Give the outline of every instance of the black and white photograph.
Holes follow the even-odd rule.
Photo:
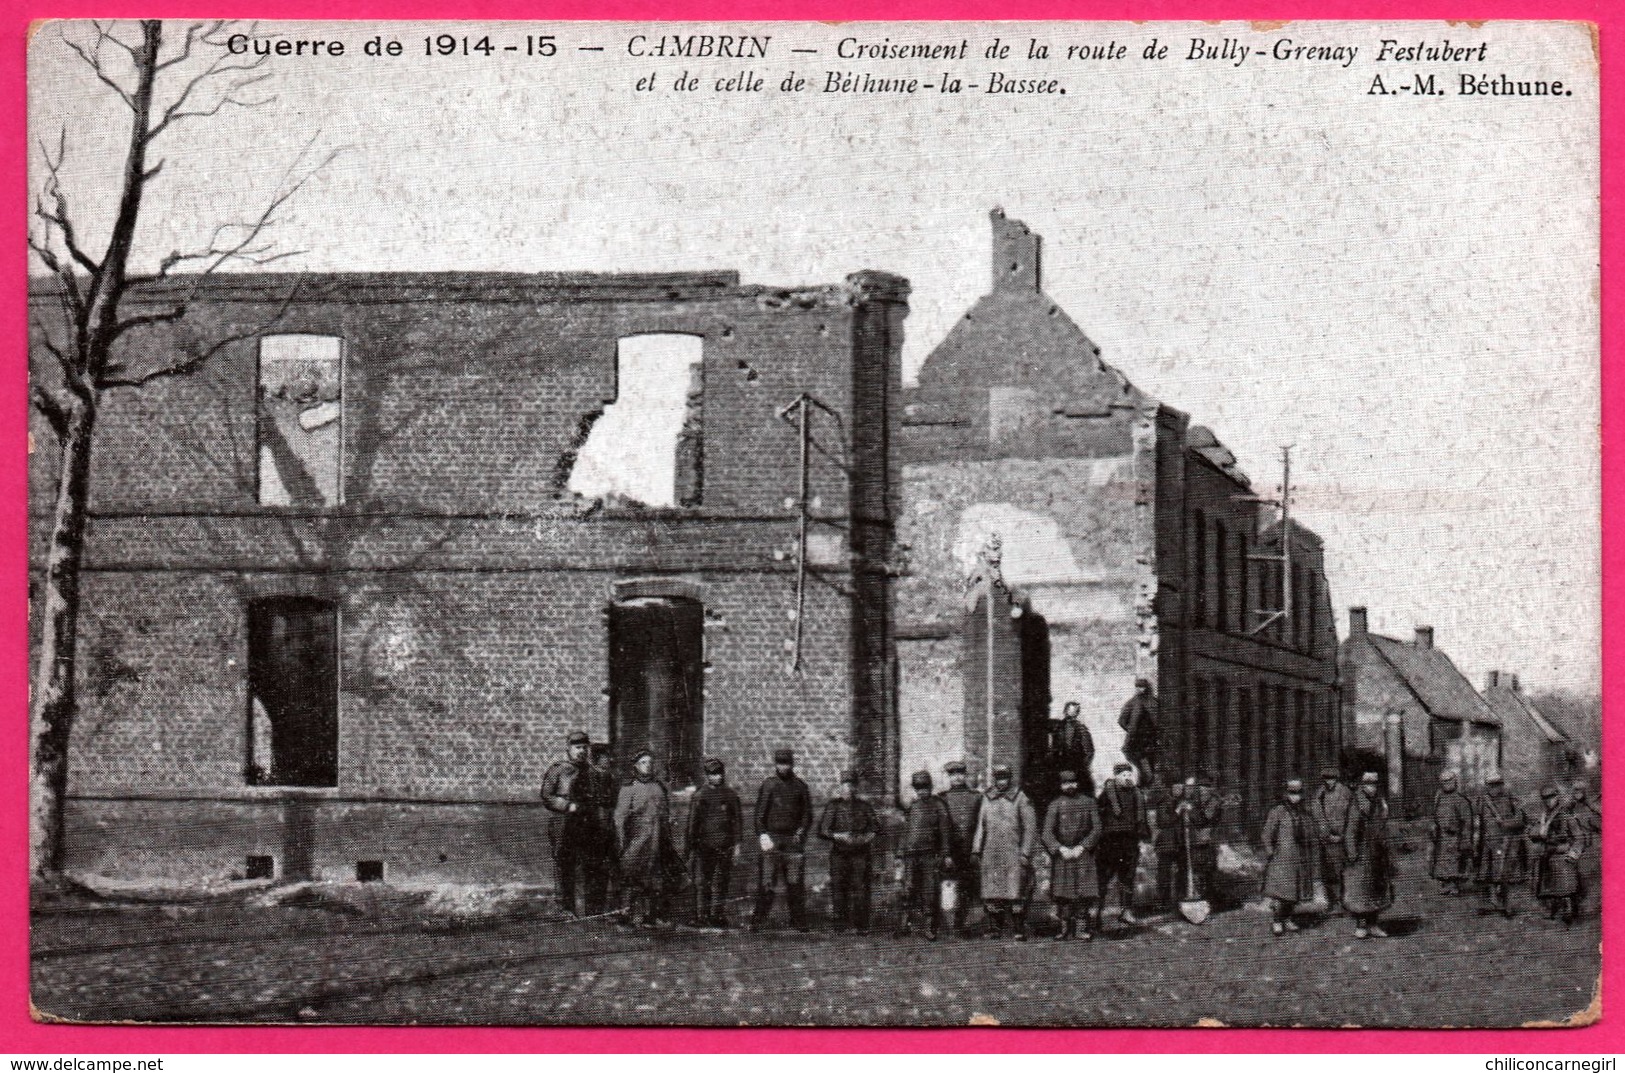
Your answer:
[[[56,20],[34,26],[28,52],[29,989],[35,1020],[79,1024],[1560,1028],[1601,1015],[1600,136],[1595,27],[1561,22],[285,22]]]

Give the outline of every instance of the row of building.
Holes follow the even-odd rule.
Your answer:
[[[98,874],[197,878],[234,872],[520,882],[546,878],[536,788],[574,728],[626,755],[648,745],[674,789],[696,784],[703,756],[727,757],[735,784],[753,787],[787,746],[815,788],[854,766],[875,798],[892,801],[909,772],[964,758],[976,772],[998,759],[1039,780],[1055,719],[1074,700],[1095,741],[1097,778],[1123,755],[1119,711],[1143,678],[1155,692],[1162,777],[1209,769],[1236,803],[1230,823],[1250,831],[1285,778],[1331,763],[1380,763],[1397,798],[1418,809],[1444,767],[1477,784],[1491,769],[1571,763],[1569,744],[1505,675],[1479,695],[1423,631],[1404,643],[1369,633],[1359,608],[1340,646],[1318,537],[1298,523],[1282,524],[1213,433],[1129,382],[1042,289],[1040,236],[996,210],[992,215],[992,286],[903,386],[900,354],[909,285],[897,276],[862,271],[833,286],[743,286],[735,275],[261,274],[140,285],[131,301],[156,312],[185,297],[187,316],[129,333],[119,360],[134,373],[218,347],[197,372],[106,395],[97,433],[81,624],[81,709],[70,762],[69,867]],[[41,568],[56,460],[43,425],[30,461],[34,570]],[[37,332],[51,332],[59,304],[43,282],[32,293]]]

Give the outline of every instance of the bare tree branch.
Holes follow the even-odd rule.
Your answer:
[[[194,41],[216,47],[219,51],[217,57],[204,69],[191,77],[181,88],[178,94],[144,135],[144,140],[150,142],[175,123],[188,119],[215,116],[228,107],[254,108],[270,103],[276,96],[253,99],[242,97],[243,91],[272,77],[273,71],[264,69],[269,57],[262,55],[248,62],[232,62],[235,57],[226,47],[225,31],[232,23],[218,20],[202,31],[197,23],[190,26],[180,53],[156,67],[159,73],[182,62],[190,56]],[[211,104],[191,105],[194,96],[206,87],[220,86],[219,97]]]
[[[43,415],[60,441],[68,435],[68,405],[53,392],[39,383],[31,384],[30,397],[33,407]]]
[[[215,355],[227,347],[263,334],[280,321],[298,293],[299,285],[295,282],[271,317],[257,326],[219,339],[210,346],[175,363],[127,375],[122,375],[123,365],[109,365],[97,379],[95,386],[100,390],[116,387],[139,387],[158,379],[188,374],[200,368]]]
[[[64,38],[64,43],[91,69],[98,79],[114,91],[131,111],[136,110],[136,104],[133,94],[117,81],[102,65],[101,48],[103,43],[109,41],[128,52],[134,57],[134,50],[109,32],[100,22],[93,23],[97,33],[95,42],[89,51],[75,41]]]
[[[54,159],[45,143],[41,142],[40,149],[47,172],[45,181],[35,202],[34,214],[47,223],[61,231],[66,249],[75,262],[93,275],[101,267],[79,246],[66,199],[61,189],[60,170],[66,154],[66,132],[64,127],[59,133],[57,152]],[[48,196],[54,203],[54,209],[48,209],[44,203]]]

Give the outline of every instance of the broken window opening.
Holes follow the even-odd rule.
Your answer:
[[[249,709],[245,774],[250,785],[329,787],[337,786],[338,728],[337,611],[333,603],[308,597],[276,597],[252,602],[248,618],[248,659]]]
[[[338,337],[307,335],[266,336],[260,340],[257,394],[258,501],[261,506],[292,507],[324,507],[342,504],[343,396],[343,345]]]
[[[609,680],[611,743],[618,757],[629,761],[638,750],[648,748],[654,756],[658,771],[674,789],[700,785],[704,743],[703,722],[703,606],[696,600],[678,597],[638,597],[614,603],[609,616]]]
[[[617,398],[590,427],[570,468],[566,488],[571,492],[591,498],[618,498],[653,507],[699,506],[703,492],[703,338],[684,334],[647,334],[621,338],[617,351]]]

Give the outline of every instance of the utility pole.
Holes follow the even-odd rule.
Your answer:
[[[1241,497],[1247,501],[1278,507],[1281,544],[1280,554],[1250,554],[1247,558],[1251,561],[1278,563],[1280,568],[1281,607],[1272,609],[1266,608],[1255,609],[1253,614],[1263,616],[1262,620],[1248,631],[1249,636],[1256,636],[1278,621],[1283,621],[1287,630],[1291,629],[1293,621],[1292,544],[1290,524],[1291,496],[1291,445],[1282,445],[1281,450],[1282,478],[1280,498],[1258,497]]]
[[[983,601],[985,608],[985,730],[986,750],[985,754],[986,786],[991,786],[994,761],[996,710],[995,697],[995,595],[1006,589],[1002,573],[1002,543],[998,533],[993,533],[978,554],[976,566],[967,581],[965,596],[967,610],[973,612],[978,601]]]
[[[811,411],[816,408],[838,419],[838,415],[824,403],[804,391],[778,411],[779,418],[789,423],[793,414],[798,433],[799,453],[797,510],[798,520],[796,567],[795,609],[792,671],[799,674],[802,667],[804,620],[808,574],[808,540],[811,517],[810,467],[811,463]]]

